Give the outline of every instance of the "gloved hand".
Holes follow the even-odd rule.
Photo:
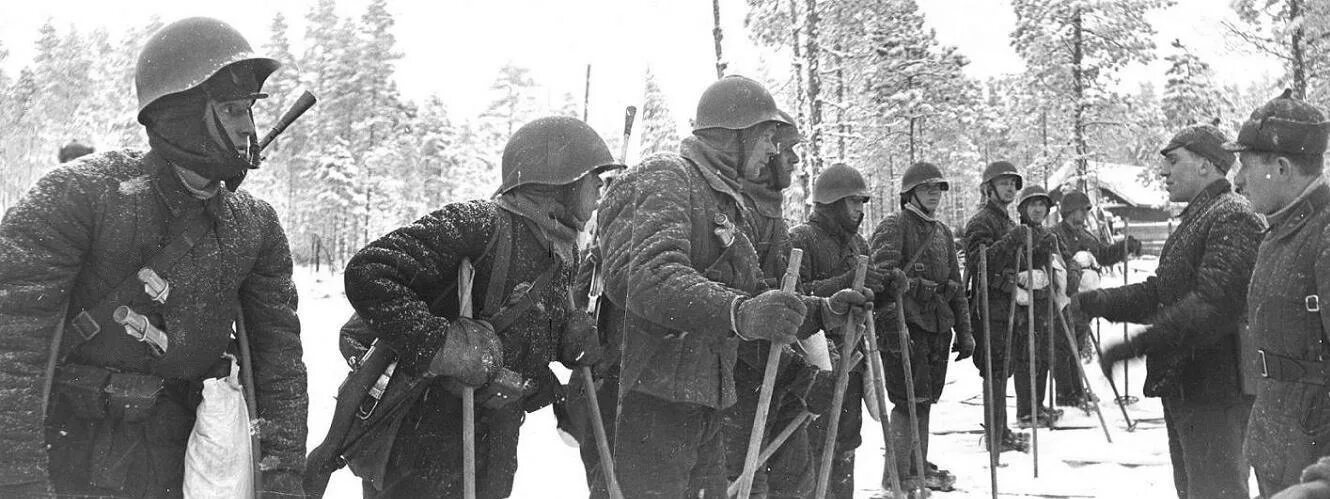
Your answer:
[[[881,292],[885,285],[889,274],[872,265],[868,265],[865,276],[864,287],[875,292]],[[845,287],[850,287],[853,283],[853,271],[850,274],[850,280],[847,280]]]
[[[1304,468],[1301,474],[1301,482],[1318,481],[1330,481],[1330,456],[1326,457],[1322,457],[1315,463]]]
[[[905,272],[897,268],[893,268],[886,271],[882,292],[893,298],[907,292],[910,285],[910,281]]]
[[[1088,318],[1094,318],[1103,316],[1106,306],[1106,299],[1103,292],[1098,290],[1077,293],[1072,296],[1070,305],[1074,314],[1077,313],[1082,314]]]
[[[967,331],[962,331],[957,333],[953,343],[952,351],[958,353],[955,360],[959,361],[971,357],[975,351],[976,345],[973,335]]]
[[[603,350],[597,328],[591,316],[579,310],[572,310],[567,324],[561,337],[560,354],[559,360],[567,367],[574,370],[578,367],[584,366],[589,367],[593,366],[603,358]]]
[[[448,324],[443,347],[434,355],[427,371],[427,376],[439,376],[453,379],[467,386],[476,387],[482,386],[494,376],[503,366],[503,352],[501,343],[491,324],[482,320],[459,318]]]
[[[778,344],[787,344],[796,340],[796,334],[807,312],[807,308],[796,293],[778,290],[771,290],[741,301],[735,314],[735,328],[740,337],[746,340],[766,340]]]
[[[1034,242],[1037,250],[1051,253],[1056,251],[1057,247],[1057,237],[1052,231],[1042,227],[1035,229]]]
[[[271,470],[262,472],[262,486],[259,495],[261,499],[304,498],[305,494],[303,489],[301,476],[290,470],[280,469],[282,470]]]
[[[1026,235],[1032,230],[1029,226],[1021,224],[1017,224],[1004,235],[999,242],[1003,244],[1014,245],[1013,247],[1024,247],[1026,239]]]
[[[1130,340],[1124,342],[1113,344],[1103,349],[1099,360],[1101,369],[1106,377],[1111,378],[1113,367],[1116,363],[1131,359],[1140,356],[1140,353],[1135,350]]]
[[[1124,241],[1125,248],[1127,253],[1139,256],[1141,254],[1142,246],[1142,242],[1134,237],[1129,235],[1128,235]]]
[[[852,307],[862,311],[871,305],[875,297],[874,292],[867,288],[850,289],[848,288],[836,292],[831,297],[827,299],[827,305],[832,313],[838,315],[844,315],[850,311]]]
[[[1271,497],[1271,499],[1330,499],[1330,482],[1322,480],[1317,480],[1298,484],[1289,487]]]

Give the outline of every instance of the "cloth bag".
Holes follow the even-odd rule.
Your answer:
[[[234,356],[226,354],[232,364],[228,377],[207,379],[203,381],[202,400],[196,412],[196,420],[188,441],[185,459],[183,495],[188,498],[253,498],[254,484],[251,438],[251,427],[243,392],[238,376],[239,370]]]

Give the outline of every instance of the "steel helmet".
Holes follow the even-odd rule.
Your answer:
[[[865,180],[857,170],[842,163],[837,163],[823,170],[815,180],[813,188],[813,202],[821,204],[829,204],[834,203],[846,197],[857,196],[866,198],[870,197]]]
[[[516,131],[506,144],[501,162],[502,182],[496,194],[502,194],[522,185],[532,184],[561,185],[572,183],[590,172],[595,173],[624,166],[614,160],[606,143],[590,126],[578,119],[564,116],[542,117],[524,125]]]
[[[1091,207],[1091,202],[1088,195],[1080,191],[1071,191],[1064,195],[1060,203],[1060,208],[1063,213],[1069,213],[1081,209]]]
[[[995,179],[1004,176],[1010,176],[1015,177],[1017,189],[1021,189],[1023,185],[1023,179],[1016,167],[1008,161],[996,161],[988,165],[982,173],[981,184],[986,184]]]
[[[1018,196],[1017,206],[1020,206],[1030,200],[1042,198],[1047,204],[1049,208],[1053,208],[1054,204],[1046,189],[1039,185],[1030,185],[1021,190]]]
[[[277,60],[257,55],[242,35],[227,23],[207,17],[194,17],[180,20],[163,27],[148,40],[139,55],[135,72],[135,84],[138,100],[138,121],[143,124],[144,110],[152,103],[165,96],[187,91],[200,85],[222,69],[235,64],[248,64],[252,66],[255,78],[260,88],[267,77],[281,65]]]
[[[751,79],[737,75],[729,75],[714,82],[704,91],[699,101],[693,126],[693,131],[711,128],[720,128],[734,130],[742,130],[763,122],[771,121],[793,125],[790,120],[782,116],[771,95],[761,84]]]
[[[914,188],[922,184],[940,184],[942,191],[949,190],[949,184],[944,177],[939,167],[931,163],[925,162],[918,162],[908,167],[902,175],[900,193],[904,194],[909,192]]]

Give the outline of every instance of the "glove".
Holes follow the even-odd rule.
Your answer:
[[[1125,238],[1125,248],[1128,254],[1141,255],[1142,245],[1141,241],[1129,235]]]
[[[1008,231],[999,242],[1013,247],[1024,247],[1027,233],[1029,233],[1031,229],[1029,226],[1018,224]]]
[[[886,271],[886,276],[883,287],[881,291],[892,297],[898,296],[909,290],[910,282],[904,271],[894,268]]]
[[[1116,363],[1131,359],[1140,356],[1135,350],[1130,340],[1110,345],[1102,350],[1100,361],[1100,366],[1106,378],[1111,378],[1113,367]]]
[[[1051,253],[1056,251],[1057,243],[1056,235],[1050,230],[1039,228],[1034,235],[1036,248],[1037,250]]]
[[[864,287],[875,292],[881,292],[885,285],[889,274],[869,264],[865,276]],[[853,273],[850,274],[851,280],[847,281],[846,288],[851,286],[853,277]]]
[[[482,386],[488,381],[502,368],[503,352],[501,343],[491,324],[485,321],[463,318],[458,318],[448,325],[443,347],[432,358],[426,375],[451,378],[467,386],[476,387]]]
[[[1315,463],[1304,468],[1301,474],[1301,482],[1309,482],[1317,480],[1324,481],[1330,481],[1330,457],[1322,457]]]
[[[1330,499],[1330,484],[1322,480],[1318,480],[1290,486],[1272,497],[1270,499]]]
[[[872,303],[875,296],[873,292],[867,288],[850,289],[846,288],[836,292],[827,301],[828,307],[833,314],[840,315],[845,315],[853,307],[859,310],[866,310]]]
[[[591,316],[580,311],[575,310],[570,312],[570,317],[561,338],[560,355],[560,361],[567,367],[574,370],[581,366],[591,367],[598,363],[603,357],[603,352],[597,328]]]
[[[973,335],[967,332],[962,332],[957,335],[953,344],[952,351],[959,353],[955,359],[957,361],[971,357],[975,351],[976,345]]]
[[[260,499],[304,498],[305,494],[302,485],[301,476],[288,469],[266,471],[262,473],[262,489],[259,494]]]
[[[1078,313],[1083,315],[1087,318],[1094,318],[1103,316],[1107,304],[1103,291],[1095,290],[1078,293],[1072,296],[1070,305],[1074,314]]]
[[[741,301],[738,305],[735,315],[735,328],[740,337],[749,341],[762,339],[778,344],[787,344],[796,340],[796,334],[806,315],[808,309],[796,293],[778,290],[771,290]]]

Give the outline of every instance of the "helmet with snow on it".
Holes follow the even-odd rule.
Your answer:
[[[845,198],[854,196],[866,199],[871,197],[864,179],[860,172],[842,163],[836,163],[822,171],[814,181],[813,192],[813,202],[819,204],[831,204]]]
[[[945,191],[949,190],[949,184],[939,167],[931,163],[925,162],[918,162],[908,167],[902,175],[900,193],[903,195],[909,192],[919,185],[930,184],[940,184],[941,190]]]
[[[999,178],[1006,176],[1014,177],[1016,184],[1016,189],[1020,190],[1023,186],[1023,178],[1017,169],[1012,163],[1005,161],[997,161],[989,164],[984,170],[981,179],[981,184],[987,184]]]
[[[1063,196],[1059,204],[1060,209],[1062,213],[1068,213],[1083,209],[1090,208],[1092,205],[1091,201],[1086,193],[1079,191],[1070,191]]]
[[[203,17],[192,17],[173,22],[155,33],[145,44],[139,55],[135,71],[135,85],[138,102],[138,121],[145,126],[145,110],[164,97],[193,90],[223,70],[235,66],[244,66],[247,73],[251,72],[260,89],[268,76],[282,65],[279,61],[256,54],[244,37],[235,28],[220,20]],[[228,96],[232,98],[265,98],[266,94],[255,92],[245,96]]]
[[[708,86],[699,100],[693,125],[693,131],[711,128],[720,128],[732,130],[742,130],[767,121],[790,125],[795,125],[790,119],[778,109],[773,98],[767,89],[756,81],[739,75],[730,75],[720,79]]]
[[[502,182],[495,195],[500,195],[520,186],[529,184],[562,185],[573,183],[588,174],[598,174],[608,170],[624,168],[622,164],[615,161],[606,143],[590,126],[578,119],[564,116],[542,117],[524,125],[516,131],[506,144],[501,162]]]
[[[1032,185],[1026,187],[1020,191],[1017,200],[1017,206],[1023,206],[1027,201],[1038,200],[1043,200],[1050,209],[1054,206],[1052,198],[1048,193],[1046,189],[1039,185]]]

